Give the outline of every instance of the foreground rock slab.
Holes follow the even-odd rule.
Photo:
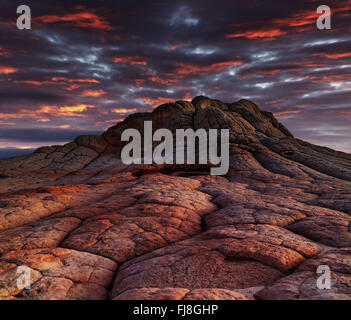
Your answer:
[[[197,96],[192,102],[179,101],[162,105],[150,113],[135,114],[107,130],[102,136],[82,136],[63,146],[42,147],[31,155],[0,160],[0,299],[38,300],[47,299],[181,300],[194,299],[204,300],[303,299],[351,299],[351,155],[307,143],[296,138],[268,112],[262,111],[253,103],[247,100],[228,103]],[[145,120],[153,121],[153,129],[167,128],[173,131],[179,128],[230,129],[230,168],[225,176],[209,176],[210,165],[124,165],[120,158],[122,143],[120,137],[124,129],[135,128],[142,131]],[[330,269],[331,289],[318,289],[318,267],[322,265]],[[18,287],[25,266],[29,278],[26,288]]]

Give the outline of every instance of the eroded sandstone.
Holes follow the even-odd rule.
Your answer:
[[[307,143],[297,139],[268,112],[262,111],[253,103],[247,100],[229,103],[198,96],[192,102],[179,101],[162,105],[150,113],[135,114],[107,130],[102,136],[82,136],[63,146],[42,147],[31,155],[0,160],[0,299],[210,299],[351,299],[351,155]],[[173,131],[178,128],[230,129],[230,170],[224,177],[209,176],[209,165],[124,165],[120,158],[122,130],[129,128],[142,129],[145,120],[153,121],[153,129],[167,128]],[[315,272],[320,264],[331,268],[332,286],[331,290],[319,290],[315,284],[319,275]],[[30,272],[30,288],[19,289],[17,267],[25,265]]]

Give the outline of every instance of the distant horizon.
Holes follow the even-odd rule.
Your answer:
[[[39,144],[35,147],[31,148],[15,148],[11,147],[7,148],[0,148],[0,159],[4,159],[18,156],[27,155],[32,153],[36,150],[41,147],[50,146],[55,146],[55,145],[59,146],[71,142],[76,138],[81,135],[102,135],[106,130],[98,132],[91,132],[76,131],[75,135],[73,130],[71,133],[72,137],[64,141],[50,141],[46,144]],[[339,150],[330,146],[326,144],[317,144],[312,141],[296,136],[288,127],[286,128],[293,134],[295,138],[317,145],[324,147],[330,148],[334,150],[351,154],[351,146],[346,150]],[[284,126],[285,124],[277,118]],[[111,124],[110,128],[116,124]],[[121,122],[125,119],[121,119],[120,122]],[[8,154],[10,156],[5,156]],[[268,110],[263,110],[266,111]]]

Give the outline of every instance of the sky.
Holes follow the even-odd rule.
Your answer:
[[[252,100],[263,110],[271,111],[297,138],[351,153],[351,0],[339,1],[284,1],[270,0],[260,1],[200,0],[180,1],[106,0],[92,1],[40,0],[30,1],[0,0],[0,158],[31,151],[39,146],[63,144],[82,134],[99,134],[131,113],[149,111],[161,104],[177,100],[191,100],[194,96],[203,95],[230,103],[243,98]],[[31,30],[17,30],[17,6],[24,4],[31,8]],[[318,16],[317,7],[322,4],[331,6],[331,30],[319,30],[316,25]]]

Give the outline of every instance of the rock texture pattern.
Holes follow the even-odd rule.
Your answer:
[[[297,139],[268,112],[262,111],[252,102],[244,99],[234,103],[225,103],[204,97],[197,97],[191,102],[178,101],[160,106],[150,113],[135,114],[107,130],[102,136],[82,136],[65,145],[39,148],[34,154],[0,161],[0,299],[230,299],[351,299],[351,155],[307,143]],[[230,129],[230,170],[225,176],[210,176],[208,165],[124,165],[121,161],[121,133],[127,128],[135,128],[142,131],[145,120],[153,120],[153,129],[167,128],[173,131],[179,128]],[[327,265],[331,271],[331,288],[327,290],[319,289],[316,284],[319,275],[316,271],[319,265]],[[30,274],[30,287],[20,288],[18,284],[20,266],[26,266]]]

